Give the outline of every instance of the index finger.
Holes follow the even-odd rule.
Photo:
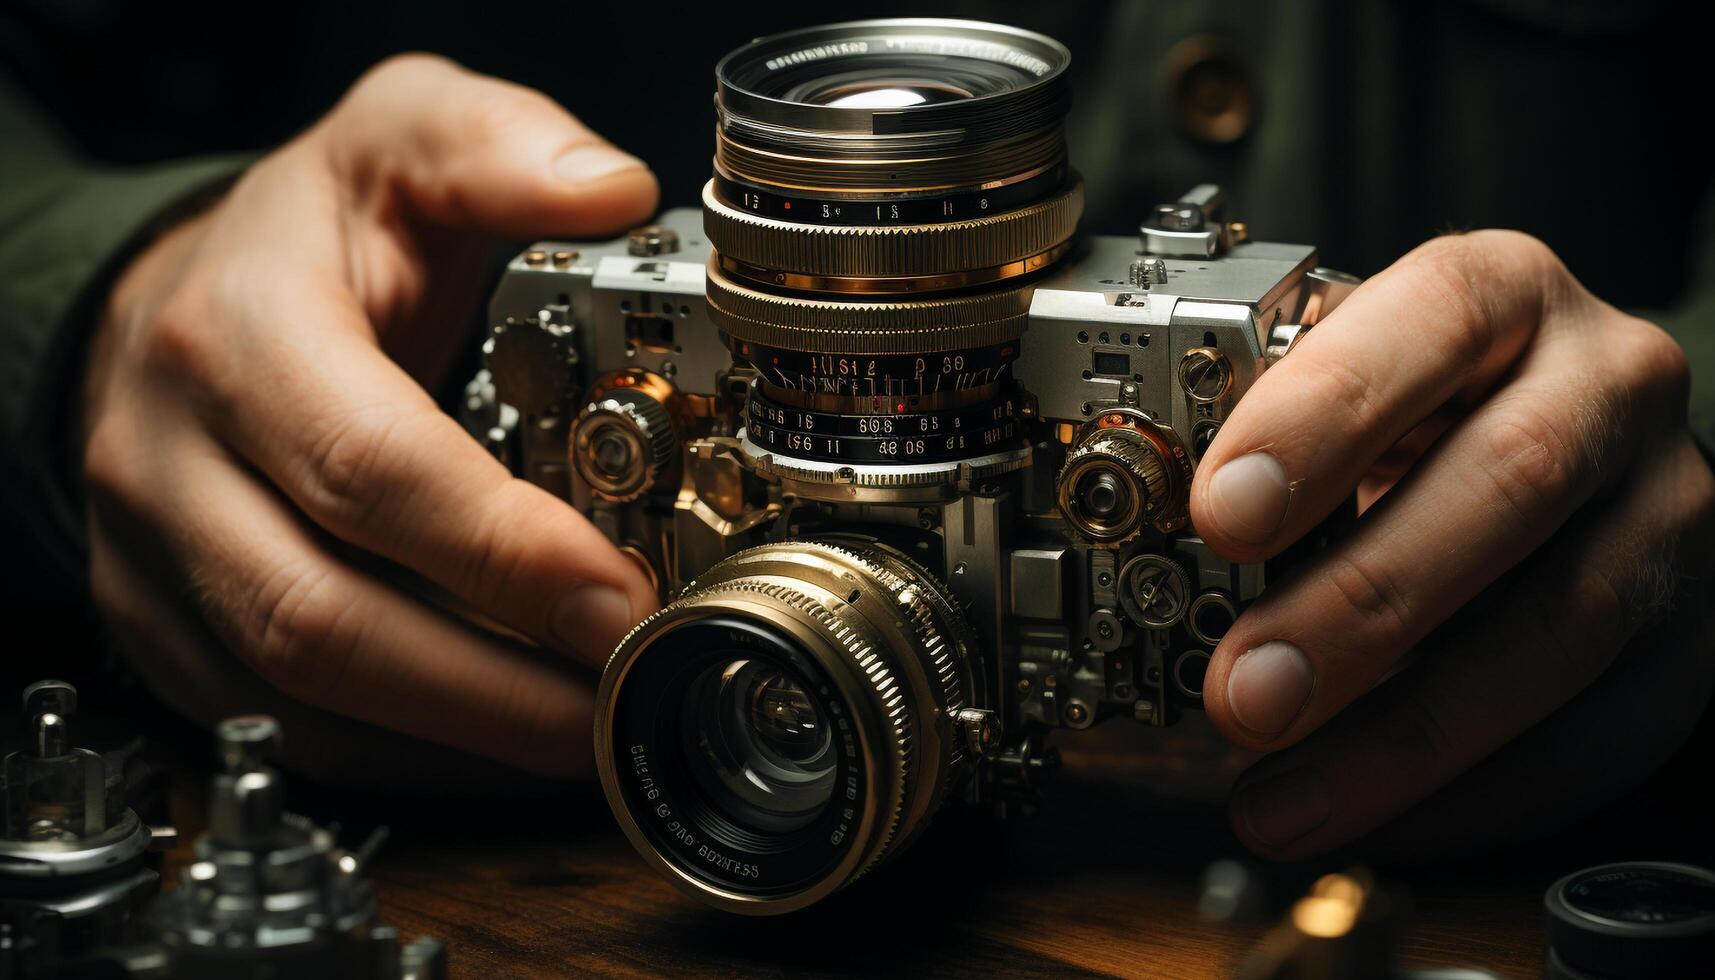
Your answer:
[[[270,321],[288,308],[301,326],[288,331],[266,322],[246,331],[253,344],[239,370],[200,370],[200,389],[214,392],[202,411],[220,438],[262,472],[316,524],[347,543],[410,568],[491,618],[553,648],[574,653],[593,665],[603,664],[627,629],[656,605],[655,592],[636,567],[568,503],[513,475],[477,443],[365,335],[363,315],[350,297],[300,284],[264,308]]]
[[[1450,400],[1488,389],[1524,351],[1555,292],[1542,283],[1570,283],[1552,253],[1534,238],[1510,232],[1485,231],[1432,240],[1358,288],[1281,361],[1263,373],[1234,409],[1198,465],[1191,493],[1192,522],[1203,539],[1220,554],[1237,561],[1263,561],[1305,534],[1349,496],[1382,454]]]

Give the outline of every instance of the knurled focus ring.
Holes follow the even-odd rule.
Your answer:
[[[1039,203],[997,214],[937,224],[903,225],[823,225],[799,224],[751,215],[718,200],[711,181],[703,190],[704,226],[710,242],[720,255],[745,266],[792,275],[856,278],[911,278],[981,271],[1011,266],[1056,250],[1073,236],[1083,209],[1082,182],[1075,178],[1065,190]]]
[[[1024,332],[1033,290],[1027,287],[1013,287],[976,294],[880,302],[841,302],[763,292],[735,282],[711,258],[705,291],[711,320],[733,339],[811,353],[858,354],[928,353],[991,346],[1020,338]]]

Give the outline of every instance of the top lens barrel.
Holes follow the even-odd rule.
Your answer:
[[[1058,41],[1030,32],[967,20],[902,19],[847,23],[796,31],[756,41],[724,58],[717,67],[715,176],[705,194],[708,231],[726,272],[756,282],[800,290],[880,295],[931,292],[995,282],[1034,271],[1053,261],[1071,236],[1081,212],[1081,193],[1067,166],[1063,120],[1069,108],[1068,52]]]
[[[923,480],[938,480],[964,460],[1021,458],[1009,369],[1019,352],[1031,297],[1028,278],[1065,254],[1082,213],[1081,185],[1068,167],[1064,134],[1070,54],[1059,42],[1031,32],[970,21],[903,19],[835,24],[759,39],[724,58],[717,67],[715,175],[704,190],[705,228],[712,246],[707,308],[736,357],[759,371],[744,420],[749,446],[773,459],[890,467],[932,465]]]

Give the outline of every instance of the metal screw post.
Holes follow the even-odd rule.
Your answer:
[[[274,718],[264,715],[250,715],[231,718],[221,722],[217,729],[220,757],[227,771],[236,774],[259,771],[271,760],[283,739],[281,727]]]

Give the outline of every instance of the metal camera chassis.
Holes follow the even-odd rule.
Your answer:
[[[873,534],[898,544],[949,588],[979,639],[982,685],[960,725],[985,763],[963,793],[968,799],[1013,799],[1052,756],[1042,739],[1052,727],[1082,729],[1113,715],[1160,727],[1200,701],[1203,672],[1221,633],[1266,584],[1263,565],[1231,563],[1212,552],[1188,525],[1188,490],[1198,457],[1255,379],[1350,291],[1356,279],[1317,267],[1314,247],[1249,241],[1244,225],[1224,219],[1220,189],[1205,184],[1157,210],[1135,238],[1089,237],[1037,281],[1014,377],[1022,440],[1000,452],[954,464],[853,466],[808,462],[764,450],[744,438],[744,402],[756,371],[737,364],[709,315],[704,282],[711,253],[699,209],[676,209],[625,237],[601,243],[541,242],[511,260],[490,304],[484,369],[467,389],[463,415],[470,430],[522,477],[565,499],[644,568],[668,598],[715,563],[750,546],[837,533]],[[1132,451],[1159,459],[1136,474],[1170,498],[1124,528],[1093,527],[1066,492],[1073,470],[1092,454],[1124,471]],[[621,487],[591,485],[577,459],[592,452],[598,424],[634,426],[641,434],[638,478]]]

